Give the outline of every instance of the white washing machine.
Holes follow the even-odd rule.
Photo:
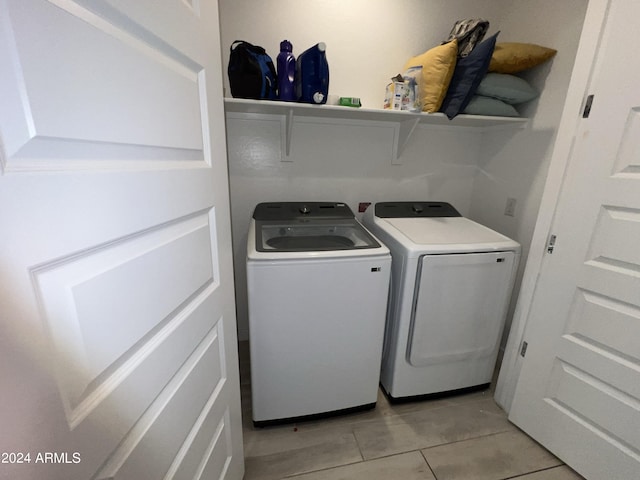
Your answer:
[[[393,265],[381,376],[381,383],[391,400],[396,400],[464,391],[485,387],[491,382],[520,254],[520,244],[488,228],[461,216],[450,204],[439,202],[386,202],[370,206],[364,216],[364,224],[391,250]]]
[[[391,264],[390,251],[359,223],[345,203],[261,203],[255,209],[248,234],[247,275],[249,317],[253,422],[259,426],[374,407],[377,396]]]

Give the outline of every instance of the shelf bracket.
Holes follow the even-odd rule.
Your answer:
[[[397,165],[402,164],[400,159],[412,135],[420,121],[420,116],[415,116],[417,117],[405,120],[398,123],[395,132],[394,139],[392,163]]]
[[[290,157],[291,150],[292,132],[294,120],[294,111],[291,107],[287,112],[285,118],[285,139],[284,137],[285,154],[281,161],[288,162],[292,162],[292,159]]]

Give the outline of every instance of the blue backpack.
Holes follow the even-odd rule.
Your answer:
[[[244,41],[236,40],[231,44],[228,71],[231,93],[234,98],[261,99],[276,100],[277,78],[275,67],[271,58],[262,47],[256,46]]]

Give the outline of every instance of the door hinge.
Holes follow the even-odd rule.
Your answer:
[[[589,117],[593,102],[594,98],[594,97],[593,93],[592,95],[588,95],[585,104],[582,116],[583,118],[587,118]]]
[[[528,345],[529,344],[525,341],[523,341],[521,346],[520,355],[523,357],[525,357]]]
[[[552,235],[554,234],[550,235],[547,245],[547,252],[548,254],[552,254],[554,250],[556,241],[556,235]]]

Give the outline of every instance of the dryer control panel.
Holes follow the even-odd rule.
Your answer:
[[[380,218],[400,218],[423,217],[459,217],[463,216],[450,204],[445,202],[383,202],[375,204],[375,215]]]

